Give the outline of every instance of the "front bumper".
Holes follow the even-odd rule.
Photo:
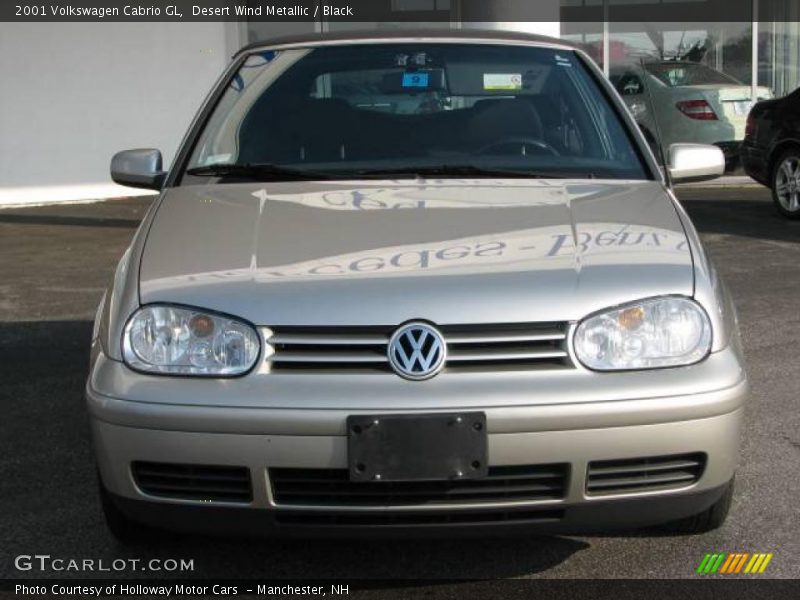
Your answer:
[[[741,146],[741,153],[742,165],[746,174],[763,185],[769,186],[771,173],[769,173],[769,154],[767,150],[746,139]]]
[[[562,498],[449,503],[445,505],[332,506],[321,502],[313,505],[286,504],[276,501],[270,479],[269,468],[347,469],[347,437],[343,421],[350,414],[431,412],[431,409],[357,410],[190,406],[122,399],[125,389],[108,394],[108,381],[125,382],[125,366],[102,359],[94,367],[119,371],[118,377],[106,380],[105,393],[98,392],[94,376],[86,388],[98,464],[103,484],[121,509],[140,521],[188,531],[342,533],[343,530],[391,531],[393,534],[438,530],[443,525],[471,530],[587,531],[613,527],[647,526],[702,512],[722,495],[736,468],[740,427],[748,386],[743,371],[728,370],[729,384],[714,390],[617,400],[503,406],[502,396],[484,407],[469,406],[486,412],[490,466],[568,464],[568,475]],[[244,466],[250,474],[252,498],[247,502],[196,501],[147,495],[136,484],[130,465],[134,462]],[[595,495],[587,491],[587,467],[593,461],[701,454],[706,460],[700,477],[684,485]],[[731,361],[738,365],[738,357],[731,348],[711,356],[699,370],[684,369],[684,377],[706,377]]]

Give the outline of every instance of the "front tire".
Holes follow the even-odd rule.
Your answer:
[[[103,484],[98,475],[99,491],[99,495],[107,529],[116,540],[124,544],[144,541],[152,537],[153,531],[149,528],[135,521],[122,512],[115,503],[111,495]]]
[[[771,185],[773,200],[776,210],[783,216],[790,219],[800,219],[800,148],[792,147],[781,154],[775,164],[771,177]]]
[[[663,529],[668,532],[678,534],[698,534],[710,532],[722,526],[726,521],[732,502],[734,487],[734,479],[730,480],[722,496],[711,506],[702,512],[683,519],[666,524]]]

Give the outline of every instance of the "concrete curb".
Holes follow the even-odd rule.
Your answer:
[[[723,188],[746,188],[765,187],[748,176],[725,176],[714,180],[694,183],[680,184],[676,185],[677,188],[712,188],[716,189]]]

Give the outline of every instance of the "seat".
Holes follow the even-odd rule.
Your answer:
[[[470,146],[477,150],[504,139],[515,138],[530,138],[538,140],[543,140],[543,129],[540,116],[532,104],[521,99],[493,99],[480,101],[475,103],[476,113],[468,123],[465,139]]]
[[[239,162],[319,162],[340,160],[347,156],[347,149],[355,135],[353,112],[347,102],[339,99],[317,99],[292,97],[274,98],[255,106],[243,121],[239,133]]]

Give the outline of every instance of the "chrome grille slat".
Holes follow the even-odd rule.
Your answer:
[[[423,527],[457,523],[470,525],[489,524],[500,524],[512,526],[539,523],[556,523],[564,518],[564,509],[516,509],[500,510],[494,509],[477,511],[473,510],[467,511],[408,512],[384,510],[369,513],[359,512],[301,511],[296,509],[280,511],[276,511],[276,522],[283,524],[318,529],[322,527],[329,528],[358,526],[364,526],[388,528],[402,528],[412,526]]]
[[[447,359],[449,361],[492,361],[505,360],[512,361],[528,359],[563,358],[567,357],[567,352],[559,350],[549,351],[544,350],[516,351],[486,351],[478,348],[474,349],[455,350],[449,353]]]
[[[695,476],[690,472],[678,472],[656,476],[652,475],[641,475],[604,480],[594,481],[590,484],[592,489],[632,487],[644,484],[660,485],[666,483],[677,483],[694,480]]]
[[[341,334],[319,335],[296,333],[297,334],[286,333],[284,334],[275,334],[270,339],[270,343],[275,344],[302,345],[341,345],[345,346],[358,345],[370,345],[379,346],[387,344],[389,337],[381,334]]]
[[[589,471],[592,476],[598,476],[616,474],[624,474],[641,472],[641,465],[633,465],[630,466],[593,467]],[[696,461],[672,461],[661,464],[651,464],[647,466],[647,471],[652,472],[668,470],[693,469],[700,464]]]
[[[217,473],[211,472],[202,474],[198,474],[174,471],[168,472],[161,472],[150,470],[145,467],[137,467],[137,478],[144,480],[145,479],[156,482],[160,480],[170,481],[183,480],[201,480],[205,482],[213,482],[239,484],[248,480],[247,474],[237,474]]]
[[[387,363],[387,358],[385,354],[381,354],[366,352],[329,352],[287,351],[276,355],[271,359],[273,363],[285,362],[334,363]]]
[[[146,478],[140,478],[139,483],[142,488],[148,490],[148,493],[152,494],[156,491],[162,492],[158,495],[171,495],[170,492],[178,492],[175,496],[180,496],[182,492],[190,492],[194,494],[211,496],[217,494],[230,494],[238,497],[239,490],[232,486],[207,484],[197,485],[190,487],[176,483],[170,483],[154,482],[150,481]]]
[[[547,333],[514,333],[479,336],[462,333],[455,333],[447,336],[447,340],[449,344],[475,344],[498,343],[531,342],[557,340],[563,340],[567,335],[562,332],[555,331]]]
[[[445,341],[448,353],[444,371],[531,370],[569,368],[573,367],[567,347],[568,323],[533,323],[470,324],[437,325]],[[349,372],[375,372],[392,373],[386,353],[389,340],[397,326],[283,326],[262,330],[273,351],[266,359],[272,371]]]

